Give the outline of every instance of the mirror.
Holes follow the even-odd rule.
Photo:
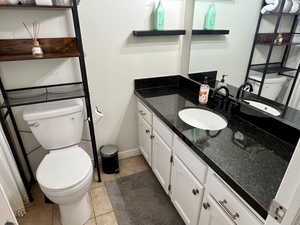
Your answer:
[[[299,49],[300,45],[300,37],[297,33],[297,16],[288,12],[282,13],[275,11],[261,15],[262,1],[224,0],[195,0],[193,23],[193,33],[191,43],[191,48],[189,68],[189,73],[191,78],[204,77],[208,71],[208,76],[211,80],[216,76],[219,82],[223,75],[228,75],[225,80],[230,90],[232,96],[235,97],[238,88],[246,81],[250,82],[254,88],[254,93],[261,99],[269,100],[273,103],[279,103],[282,110],[287,102],[290,107],[300,110],[300,84],[297,80],[297,70],[299,65],[300,59]],[[205,18],[211,4],[215,4],[216,14],[214,32],[203,33],[205,22]],[[218,32],[220,30],[228,30],[229,34]]]

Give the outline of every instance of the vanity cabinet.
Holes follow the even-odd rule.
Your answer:
[[[152,127],[140,116],[138,116],[138,124],[139,142],[139,148],[145,159],[151,167],[152,144],[151,139],[152,131]]]
[[[153,133],[153,137],[152,160],[152,169],[157,178],[164,189],[168,194],[169,190],[170,178],[171,169],[171,165],[170,161],[172,153],[171,149],[170,148],[162,139],[154,129]]]
[[[162,121],[147,108],[138,101],[138,114],[139,144],[141,152],[151,167],[155,175],[167,194],[170,196],[172,202],[184,221],[186,225],[262,225],[263,223],[256,214],[223,180],[191,149]]]
[[[219,203],[210,195],[208,194],[209,195],[206,194],[203,201],[203,206],[200,217],[199,224],[197,225],[236,225],[236,224],[226,213],[221,207]]]
[[[183,219],[186,225],[197,225],[201,207],[202,200],[204,192],[204,188],[201,184],[189,170],[181,161],[175,154],[173,157],[172,171],[171,182],[171,199],[176,209]]]

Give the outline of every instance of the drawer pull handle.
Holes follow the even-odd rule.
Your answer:
[[[138,112],[143,116],[145,116],[147,114],[141,110]]]
[[[194,189],[193,188],[192,193],[195,195],[199,194],[199,190],[198,189]]]
[[[235,220],[239,218],[240,217],[239,213],[235,212],[237,213],[232,213],[228,208],[226,205],[227,204],[227,200],[224,199],[223,201],[219,201],[220,204],[223,208],[233,220]]]
[[[206,210],[210,208],[210,204],[207,202],[208,203],[203,203],[203,208]]]
[[[149,131],[147,128],[146,133],[150,133],[150,129]]]

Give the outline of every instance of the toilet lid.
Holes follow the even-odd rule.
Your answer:
[[[69,188],[76,185],[84,180],[88,176],[92,166],[91,160],[88,154],[82,149],[78,146],[74,146],[67,149],[53,151],[46,155],[40,164],[37,170],[36,174],[38,183],[48,189],[55,190],[59,190]]]

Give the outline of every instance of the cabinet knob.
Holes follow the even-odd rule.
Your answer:
[[[199,194],[199,190],[198,189],[194,189],[193,188],[192,193],[195,195]]]
[[[209,207],[210,209],[210,204],[207,202],[205,203],[203,203],[203,207],[206,211]]]
[[[149,131],[147,128],[146,133],[150,133],[150,129]]]
[[[143,116],[145,116],[147,114],[141,110],[138,112]]]
[[[156,137],[153,135],[151,135],[150,138],[153,139]]]

